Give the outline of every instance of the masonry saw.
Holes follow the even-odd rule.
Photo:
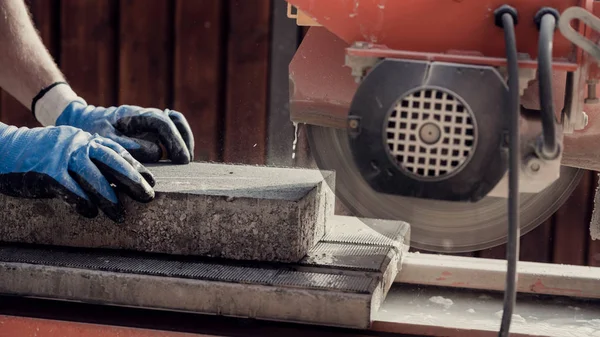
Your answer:
[[[590,0],[524,0],[507,2],[500,0],[288,0],[288,17],[295,19],[298,25],[310,27],[290,64],[290,114],[293,122],[305,124],[311,153],[320,169],[337,171],[336,192],[342,204],[354,215],[367,218],[402,220],[411,224],[411,246],[426,251],[457,253],[486,249],[507,242],[511,215],[506,200],[517,189],[518,202],[514,207],[521,235],[527,233],[548,219],[567,199],[577,186],[585,169],[598,169],[600,158],[592,144],[599,141],[594,122],[598,112],[596,95],[599,21],[600,4]],[[509,15],[514,23],[514,41],[509,39],[503,21]],[[511,122],[513,106],[516,116]]]

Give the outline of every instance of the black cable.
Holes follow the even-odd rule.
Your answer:
[[[552,90],[552,49],[554,33],[556,28],[557,16],[559,14],[550,8],[544,8],[536,14],[535,20],[540,30],[538,45],[538,76],[541,118],[543,130],[543,142],[540,149],[539,154],[548,159],[554,159],[558,154],[558,147],[555,134],[556,130],[555,121],[555,111]]]
[[[503,313],[499,336],[504,337],[509,335],[510,326],[516,299],[516,270],[519,251],[519,194],[520,146],[519,124],[520,112],[519,76],[518,69],[517,52],[515,32],[516,10],[508,6],[504,6],[496,11],[496,21],[504,30],[505,45],[508,69],[509,104],[508,108],[509,114],[509,154],[508,205],[508,223],[507,266],[506,283],[504,295]],[[502,21],[497,20],[499,15]]]

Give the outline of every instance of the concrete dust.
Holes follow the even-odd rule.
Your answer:
[[[446,309],[448,309],[455,303],[450,299],[439,296],[434,296],[429,299],[430,302],[443,306]]]
[[[512,317],[512,321],[515,322],[523,323],[527,323],[526,319],[522,317],[523,316],[517,314],[513,314]],[[499,318],[502,318],[503,312],[503,310],[497,311],[494,315]]]
[[[310,256],[307,260],[308,263],[319,264],[319,265],[323,264],[327,265],[328,264],[332,264],[337,261],[337,259],[334,255],[327,253],[321,253],[323,254],[313,255],[315,256]]]
[[[299,124],[296,122],[293,123],[294,127],[294,138],[292,146],[292,159],[294,160],[296,157],[296,152],[298,140]]]

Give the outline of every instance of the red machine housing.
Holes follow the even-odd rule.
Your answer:
[[[360,41],[381,45],[392,50],[424,54],[428,53],[446,55],[469,55],[487,58],[490,65],[499,61],[495,58],[505,59],[504,43],[497,43],[503,40],[503,31],[494,25],[494,10],[507,2],[503,0],[405,0],[401,1],[385,0],[287,0],[293,5],[307,14],[320,24],[349,44]],[[523,0],[511,1],[510,5],[518,9],[519,15],[519,22],[516,28],[519,52],[528,54],[533,61],[537,56],[537,41],[538,31],[533,19],[537,11],[543,7],[552,7],[561,12],[572,6],[581,6],[589,10],[593,10],[593,0]],[[570,63],[577,62],[577,49],[567,40],[558,34],[554,42],[554,55],[556,59]]]
[[[507,2],[502,0],[326,0],[286,0],[322,26],[310,29],[290,66],[291,119],[295,122],[338,128],[345,128],[349,107],[358,85],[345,61],[347,57],[398,58],[496,66],[505,66],[503,32],[494,23],[494,10]],[[556,30],[553,47],[553,83],[554,99],[558,118],[564,103],[566,72],[574,72],[575,78],[574,111],[586,111],[589,121],[585,128],[565,135],[564,144],[563,165],[600,170],[600,152],[597,145],[600,141],[600,107],[596,104],[583,104],[587,94],[588,81],[599,79],[596,60],[569,41]],[[579,6],[596,15],[600,15],[600,4],[591,0],[520,0],[509,3],[518,10],[519,16],[516,32],[521,68],[537,68],[538,31],[533,18],[541,7],[551,7],[561,12],[572,6]],[[522,105],[530,109],[539,109],[538,85],[533,79],[522,97]],[[573,26],[579,33],[593,41],[599,41],[599,36],[583,23],[575,22]]]

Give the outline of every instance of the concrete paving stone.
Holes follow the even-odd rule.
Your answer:
[[[189,165],[156,164],[146,166],[154,173],[156,180],[156,199],[148,204],[137,203],[125,196],[121,197],[127,211],[126,224],[115,224],[101,214],[95,219],[83,219],[60,200],[34,200],[14,198],[0,195],[0,242],[15,242],[91,248],[109,248],[182,255],[198,255],[231,259],[288,262],[296,262],[302,259],[306,254],[326,232],[326,219],[333,215],[335,173],[315,170],[204,163],[193,163]]]

